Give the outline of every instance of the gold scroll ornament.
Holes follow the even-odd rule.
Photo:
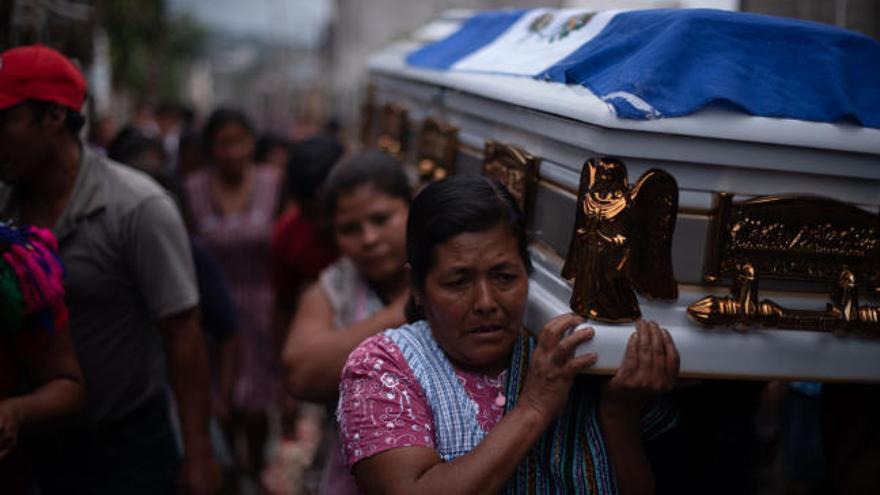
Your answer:
[[[423,184],[444,178],[454,173],[458,147],[458,128],[429,117],[424,120],[420,131],[417,155],[417,169],[420,183]]]
[[[523,212],[527,223],[534,203],[535,188],[540,160],[517,146],[498,143],[494,141],[487,141],[484,148],[483,175],[503,183],[512,195]]]
[[[401,159],[406,148],[406,141],[408,130],[408,118],[406,109],[400,105],[392,103],[386,103],[381,109],[379,123],[379,131],[376,144],[379,149]]]
[[[622,322],[635,320],[641,316],[636,292],[650,298],[672,300],[678,297],[678,289],[671,262],[671,246],[678,208],[678,189],[675,179],[664,170],[652,169],[644,173],[632,187],[628,184],[626,167],[623,162],[612,158],[588,159],[582,170],[577,199],[576,220],[567,257],[562,272],[564,278],[575,280],[570,305],[576,313],[592,319],[607,322]]]
[[[880,217],[850,205],[827,198],[808,196],[765,196],[734,204],[730,194],[720,192],[715,198],[704,267],[704,279],[715,281],[726,275],[734,278],[731,295],[726,297],[707,296],[690,305],[687,312],[696,321],[708,326],[733,326],[741,329],[758,326],[880,336],[880,309],[876,306],[859,306],[859,286],[875,292],[880,282]],[[769,300],[758,300],[758,278],[770,278],[809,282],[824,282],[832,285],[831,300],[823,311],[785,308]]]

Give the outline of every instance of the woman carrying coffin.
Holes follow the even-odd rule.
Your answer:
[[[506,489],[513,493],[652,493],[655,482],[642,445],[673,425],[675,416],[658,395],[671,389],[678,373],[679,356],[669,333],[652,322],[638,320],[619,371],[605,382],[578,374],[596,363],[596,354],[573,355],[575,347],[593,337],[593,329],[572,330],[584,320],[573,314],[560,315],[546,324],[536,340],[528,338],[521,321],[527,300],[530,265],[522,214],[506,188],[482,177],[454,177],[428,186],[412,203],[407,226],[407,253],[414,304],[409,309],[411,323],[368,339],[350,355],[342,376],[338,418],[344,453],[362,490],[368,493],[496,493]]]

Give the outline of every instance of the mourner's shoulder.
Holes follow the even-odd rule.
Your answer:
[[[407,366],[406,361],[397,345],[387,334],[390,330],[367,338],[350,354],[343,370],[343,379],[372,374],[380,375],[385,372],[395,370],[399,371]]]

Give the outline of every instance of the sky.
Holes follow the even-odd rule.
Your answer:
[[[210,29],[237,35],[255,36],[268,41],[290,43],[310,47],[316,44],[333,12],[333,0],[168,0],[173,13],[190,13]],[[609,5],[631,7],[643,5],[676,3],[683,6],[694,7],[707,7],[737,9],[741,0],[568,0],[568,4],[572,5],[608,8]],[[536,0],[535,5],[541,4],[540,0]]]
[[[237,35],[256,36],[269,41],[280,42],[312,46],[317,42],[328,20],[332,14],[332,0],[168,0],[172,13],[190,13],[210,29]]]

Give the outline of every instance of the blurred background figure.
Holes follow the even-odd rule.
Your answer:
[[[202,333],[205,337],[211,375],[211,403],[212,415],[211,434],[216,458],[226,472],[226,484],[230,490],[235,481],[234,465],[227,439],[221,427],[229,425],[233,389],[238,369],[238,351],[237,316],[228,283],[221,267],[216,259],[192,234],[192,217],[181,195],[179,183],[168,171],[165,151],[159,139],[146,137],[137,128],[128,126],[119,133],[110,145],[108,157],[120,163],[128,165],[147,173],[171,195],[180,209],[188,230],[199,295]]]
[[[98,118],[91,122],[89,130],[88,142],[91,147],[98,152],[106,154],[107,148],[115,136],[116,132],[115,125],[111,117],[106,116]]]
[[[260,136],[256,143],[255,154],[255,161],[260,165],[266,165],[276,169],[283,176],[290,154],[290,144],[287,140],[270,133],[267,133]]]
[[[106,149],[108,158],[125,165],[129,165],[145,172],[155,179],[166,175],[164,171],[166,166],[167,156],[162,143],[158,138],[145,135],[139,128],[132,126],[126,126],[115,136]]]
[[[278,402],[279,376],[272,321],[274,305],[269,270],[271,232],[278,205],[279,173],[277,169],[257,166],[253,160],[255,139],[252,124],[241,111],[229,109],[217,109],[209,118],[203,131],[203,147],[208,166],[192,173],[186,178],[185,191],[197,239],[216,257],[229,281],[240,324],[239,364],[231,406],[230,434],[240,467],[251,480],[256,480],[263,466],[266,444],[269,434],[269,414]]]
[[[304,288],[317,280],[318,274],[338,257],[336,247],[325,225],[321,225],[321,212],[318,194],[332,168],[343,155],[343,147],[337,140],[327,137],[314,137],[298,143],[293,146],[287,168],[281,204],[283,211],[274,228],[272,243],[272,273],[279,324],[285,334],[300,295]]]
[[[205,164],[203,146],[201,142],[201,136],[199,132],[192,130],[182,135],[178,145],[177,169],[175,175],[178,180],[183,182],[188,175],[202,168]]]
[[[275,225],[272,240],[272,277],[275,294],[275,325],[279,352],[284,345],[292,316],[297,307],[302,291],[317,280],[319,273],[338,258],[337,249],[321,217],[319,192],[332,168],[343,155],[343,147],[337,140],[320,135],[295,144],[291,149],[283,188],[284,194],[281,203],[283,211]],[[299,403],[288,393],[282,393],[281,441],[273,456],[273,461],[265,476],[267,484],[274,487],[272,493],[291,493],[292,487],[317,486],[319,471],[312,465],[323,428],[323,409],[314,403]]]
[[[155,111],[152,105],[145,101],[141,101],[136,104],[135,110],[130,120],[130,125],[137,129],[146,136],[155,138],[160,136],[160,129],[156,117]]]
[[[158,130],[158,139],[160,140],[166,156],[166,171],[170,174],[175,173],[177,168],[178,154],[179,146],[181,138],[186,133],[190,132],[194,116],[191,111],[179,105],[169,103],[158,106],[156,110],[156,122]]]

